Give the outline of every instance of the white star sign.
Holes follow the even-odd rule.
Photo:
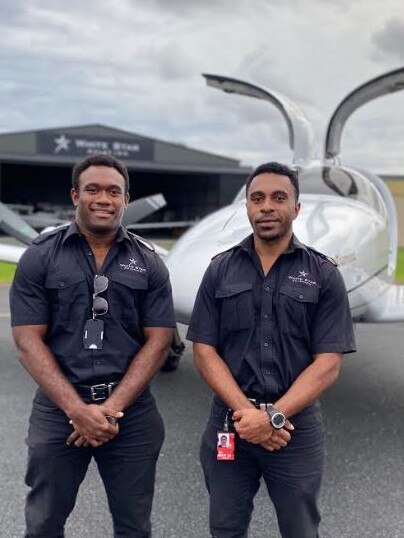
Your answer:
[[[137,259],[136,261],[133,257],[132,259],[129,259],[129,261],[131,265],[136,265],[137,263]]]
[[[54,139],[55,145],[54,153],[58,153],[63,150],[68,152],[69,148],[69,145],[71,141],[64,134]]]
[[[308,275],[308,273],[303,270],[304,271],[299,271],[299,275],[303,277],[309,276]]]

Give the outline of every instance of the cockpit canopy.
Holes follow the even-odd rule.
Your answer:
[[[303,168],[299,169],[299,184],[301,194],[313,194],[317,195],[322,194],[349,198],[363,203],[375,209],[378,213],[383,215],[385,212],[385,206],[382,198],[374,183],[382,180],[364,171],[359,171],[354,169],[332,166],[315,165],[307,168]],[[241,201],[245,199],[245,187],[244,185],[237,195],[234,201]]]

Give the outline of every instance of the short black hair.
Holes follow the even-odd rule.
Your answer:
[[[79,177],[85,170],[91,166],[104,166],[114,168],[123,176],[125,183],[125,193],[129,193],[129,174],[124,164],[114,157],[107,154],[95,154],[87,157],[75,165],[72,172],[72,186],[77,192],[79,189]]]
[[[295,170],[281,163],[275,162],[269,162],[260,165],[251,173],[247,180],[246,185],[246,196],[248,195],[248,191],[251,183],[254,178],[259,175],[265,173],[269,173],[287,176],[289,178],[295,193],[296,202],[298,200],[300,191],[299,189],[298,174],[297,170]]]

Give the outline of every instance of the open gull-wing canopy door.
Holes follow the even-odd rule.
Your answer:
[[[325,145],[325,159],[335,159],[340,154],[341,141],[343,129],[349,117],[359,108],[363,105],[379,97],[402,90],[404,89],[404,68],[400,68],[375,78],[365,83],[354,90],[341,102],[334,112],[330,120],[326,134]],[[368,179],[374,184],[382,196],[386,206],[389,224],[390,245],[389,252],[389,268],[390,272],[394,271],[396,265],[396,261],[398,241],[398,231],[395,205],[390,192],[388,188],[381,179],[371,174],[366,174]]]
[[[333,114],[328,126],[325,143],[325,159],[335,159],[340,152],[343,129],[349,117],[361,106],[375,99],[404,89],[404,68],[400,68],[373,79],[354,90],[342,101]],[[404,286],[389,284],[380,284],[379,287],[382,291],[377,300],[373,301],[364,317],[365,321],[377,322],[384,321],[400,321],[404,319]],[[382,180],[376,176],[366,173],[366,177],[375,185],[381,194],[386,205],[388,218],[388,226],[390,238],[389,255],[389,272],[393,272],[395,267],[398,242],[397,237],[397,223],[395,206],[390,191]]]
[[[340,152],[340,145],[343,129],[348,118],[359,108],[366,103],[382,96],[399,91],[404,89],[404,67],[382,75],[367,82],[351,92],[339,105],[333,114],[329,123],[326,136],[325,147],[325,157],[329,159],[336,157]]]
[[[302,162],[314,158],[314,136],[312,127],[307,118],[298,106],[291,100],[276,92],[264,89],[258,86],[236,79],[219,75],[209,74],[203,74],[208,85],[222,90],[228,93],[233,93],[269,101],[272,104],[280,111],[287,124],[289,137],[289,145],[293,153],[293,159],[294,163]]]

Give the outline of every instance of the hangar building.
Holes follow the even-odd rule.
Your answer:
[[[202,217],[219,207],[230,203],[247,177],[250,168],[242,167],[237,160],[193,149],[177,144],[165,142],[122,130],[98,124],[1,134],[0,139],[0,199],[4,204],[27,205],[44,210],[62,206],[70,206],[71,169],[76,162],[90,154],[103,152],[114,155],[125,163],[131,176],[131,199],[137,198],[152,194],[161,193],[166,197],[167,205],[152,216],[153,221],[192,221]]]

